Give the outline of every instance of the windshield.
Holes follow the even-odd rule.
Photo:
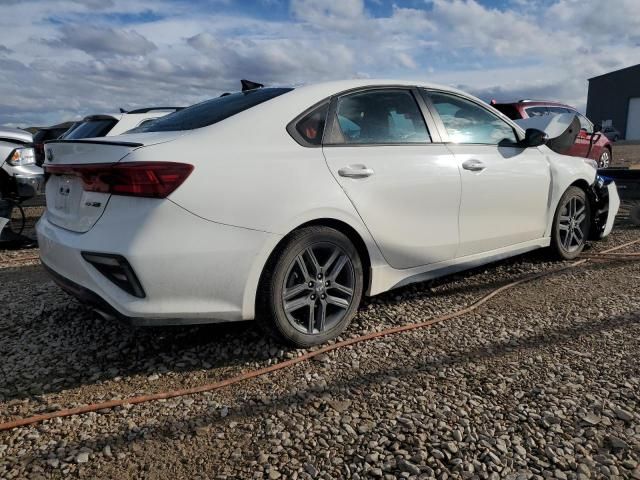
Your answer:
[[[208,100],[173,113],[149,123],[140,126],[125,133],[177,131],[197,129],[216,123],[271,99],[293,90],[292,88],[262,88],[243,92],[239,92]]]

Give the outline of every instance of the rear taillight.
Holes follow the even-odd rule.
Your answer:
[[[189,164],[169,162],[126,162],[113,164],[59,165],[46,165],[45,169],[48,174],[61,175],[73,175],[81,177],[84,191],[107,193],[118,195],[157,198],[164,198],[170,194],[183,183],[193,170],[193,166]]]

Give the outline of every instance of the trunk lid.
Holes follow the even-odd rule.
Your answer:
[[[71,166],[85,166],[101,164],[116,164],[133,151],[142,147],[173,140],[180,134],[152,133],[134,134],[95,139],[49,141],[45,145],[46,158],[44,168],[47,173],[46,192],[47,215],[50,222],[64,229],[80,233],[89,231],[102,215],[111,196],[109,193],[85,191],[82,177],[72,171]]]

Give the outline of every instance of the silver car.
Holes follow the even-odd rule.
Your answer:
[[[44,182],[44,173],[42,168],[36,165],[34,150],[32,146],[32,134],[24,130],[6,127],[0,127],[0,240],[11,240],[7,236],[7,230],[3,228],[10,218],[14,202],[30,198],[41,192]]]

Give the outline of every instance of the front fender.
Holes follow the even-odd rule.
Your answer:
[[[558,154],[552,151],[547,147],[541,147],[546,156],[550,166],[551,181],[548,207],[549,211],[547,227],[545,234],[547,237],[551,236],[553,221],[560,199],[564,193],[570,186],[575,185],[582,186],[588,194],[591,186],[596,182],[596,170],[585,162],[583,158],[579,157],[574,157]]]

